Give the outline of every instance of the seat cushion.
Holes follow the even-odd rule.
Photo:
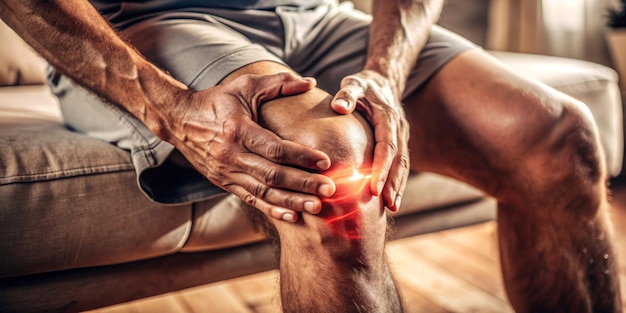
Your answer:
[[[135,174],[128,153],[103,142],[70,131],[61,123],[56,103],[43,85],[27,87],[0,87],[0,200],[0,224],[3,228],[0,237],[0,277],[5,277],[71,268],[116,263],[152,257],[178,251],[187,239],[191,226],[191,205],[164,207],[150,202],[137,188]]]

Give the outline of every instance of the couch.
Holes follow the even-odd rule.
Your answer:
[[[221,195],[201,202],[167,206],[152,202],[139,190],[128,153],[108,144],[72,131],[64,125],[56,102],[44,84],[44,63],[3,23],[0,28],[0,135],[0,312],[83,311],[276,268],[272,250],[244,215],[242,202],[231,195]],[[622,167],[623,138],[622,109],[615,72],[607,67],[587,62],[553,57],[500,52],[493,52],[495,56],[516,70],[575,97],[588,104],[599,126],[605,153],[607,169],[611,176],[618,176]],[[395,216],[395,239],[492,220],[495,215],[495,201],[474,188],[452,179],[428,173],[414,173],[410,177],[401,209]]]

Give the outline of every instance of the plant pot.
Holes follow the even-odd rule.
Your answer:
[[[609,28],[605,32],[611,55],[614,67],[617,71],[619,75],[620,87],[622,91],[626,91],[626,28],[617,29],[613,29]]]

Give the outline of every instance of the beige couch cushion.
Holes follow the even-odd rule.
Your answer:
[[[46,62],[41,58],[16,34],[5,23],[0,20],[0,42],[3,42],[0,46],[0,74],[0,86],[26,85],[29,84],[42,84],[44,81],[44,73]]]
[[[147,199],[137,188],[135,171],[127,153],[107,143],[70,131],[61,123],[57,105],[45,86],[0,87],[0,226],[0,278],[73,268],[125,262],[159,256],[176,252],[183,246],[191,230],[191,205],[161,207]]]

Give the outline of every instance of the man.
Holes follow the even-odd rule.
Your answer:
[[[60,99],[66,120],[75,129],[107,140],[131,151],[143,191],[158,202],[196,201],[220,191],[215,186],[235,194],[263,214],[280,239],[281,297],[285,312],[401,312],[403,307],[383,254],[387,209],[398,209],[409,170],[429,171],[454,177],[484,190],[498,200],[498,224],[504,279],[510,301],[517,312],[621,312],[616,266],[607,228],[605,172],[595,126],[585,106],[567,96],[516,75],[467,41],[435,26],[443,0],[373,1],[373,19],[333,0],[217,1],[111,1],[97,0],[29,1],[2,1],[1,17],[56,68],[50,76],[51,86]],[[192,177],[172,191],[155,188],[157,180],[167,178],[166,167],[192,166],[212,183]],[[69,83],[67,77],[101,97],[104,101]],[[316,77],[319,88],[299,75]],[[119,31],[114,31],[99,12]]]

